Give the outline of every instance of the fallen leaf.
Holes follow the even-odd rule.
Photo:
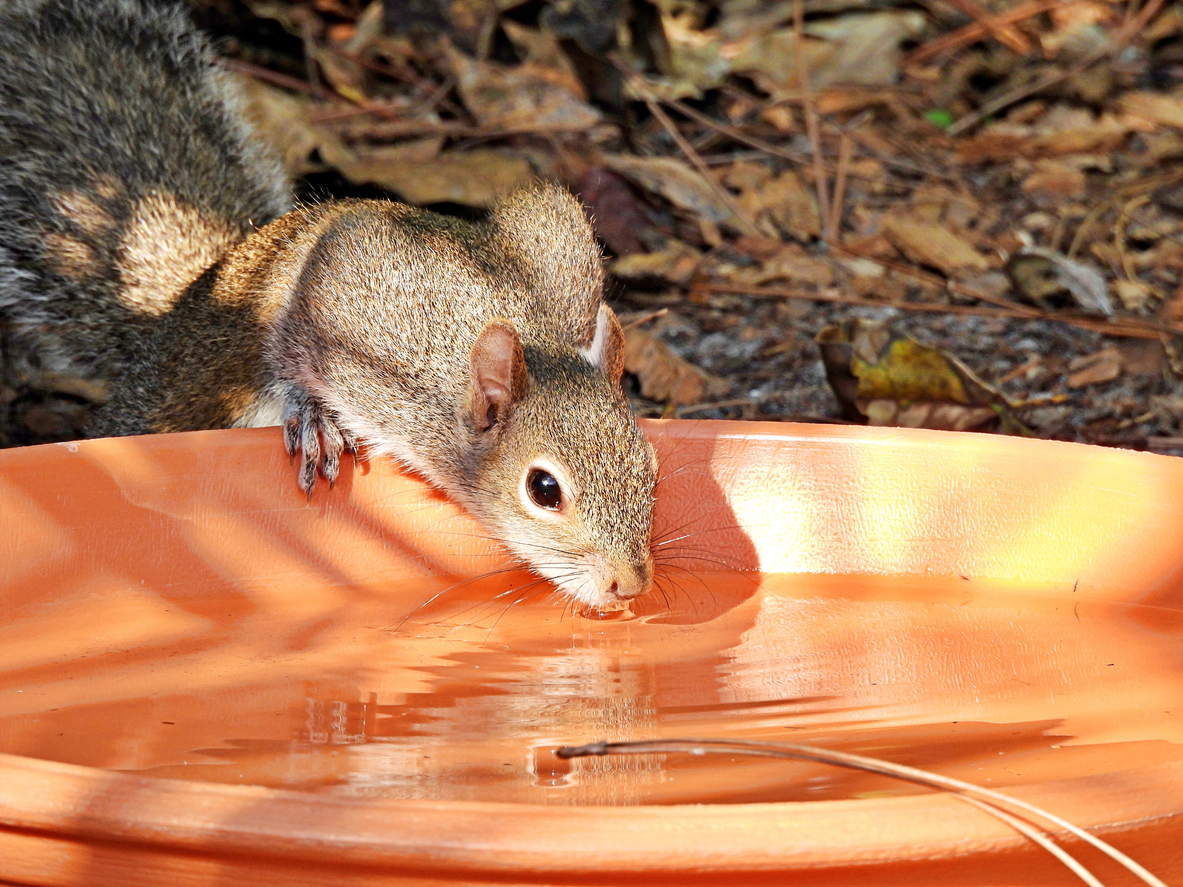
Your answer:
[[[972,431],[997,423],[1005,433],[1030,435],[1030,431],[1014,416],[1010,402],[998,390],[986,384],[954,356],[892,331],[887,323],[857,319],[838,326],[825,327],[817,337],[828,380],[849,419],[865,419],[870,424]]]
[[[546,31],[531,28],[503,17],[500,25],[526,63],[537,69],[545,69],[547,78],[580,100],[586,100],[588,96],[585,88],[569,58],[554,35]]]
[[[727,391],[730,385],[724,380],[707,373],[675,354],[665,343],[642,330],[634,327],[625,331],[626,354],[625,369],[638,377],[642,395],[650,400],[681,406],[701,403],[706,396],[716,396]]]
[[[718,87],[732,70],[732,63],[726,48],[713,30],[699,30],[690,16],[671,14],[668,7],[661,12],[661,32],[664,38],[666,51],[659,54],[657,60],[661,68],[661,76],[645,76],[645,94],[636,94],[631,84],[626,84],[626,89],[632,98],[645,99],[649,94],[663,99],[700,98],[706,90]]]
[[[1122,358],[1120,350],[1116,347],[1111,346],[1095,353],[1072,361],[1068,368],[1070,372],[1067,382],[1068,387],[1077,388],[1109,381],[1117,378],[1122,373]]]
[[[811,22],[807,28],[808,35],[821,37],[829,44],[830,52],[824,63],[810,70],[812,86],[817,89],[836,84],[851,84],[887,86],[895,83],[899,77],[903,52],[902,43],[920,35],[926,24],[924,15],[916,10],[867,12],[866,14],[851,13]]]
[[[684,285],[693,278],[699,267],[702,255],[685,244],[675,242],[664,249],[649,253],[636,253],[618,259],[611,264],[611,270],[614,275],[625,280],[636,281],[661,280],[677,285]]]
[[[323,169],[324,165],[338,166],[352,162],[355,157],[335,133],[310,121],[311,103],[248,76],[234,75],[244,99],[244,113],[258,135],[272,150],[279,159],[288,175],[292,178]]]
[[[913,9],[901,12],[850,13],[827,20],[812,21],[807,27],[805,41],[799,41],[792,27],[760,31],[735,41],[727,49],[735,72],[751,76],[762,90],[777,98],[796,95],[799,89],[798,58],[802,49],[812,88],[819,89],[835,84],[888,85],[895,83],[899,75],[903,42],[920,34],[925,24],[924,17]]]
[[[1119,105],[1126,114],[1139,118],[1157,126],[1167,126],[1178,129],[1183,129],[1183,93],[1176,92],[1175,94],[1136,91],[1126,93],[1119,99]]]
[[[1125,309],[1136,312],[1145,309],[1154,295],[1154,291],[1149,285],[1137,280],[1120,279],[1115,281],[1113,285],[1114,292]]]
[[[616,256],[624,256],[644,252],[645,247],[640,236],[652,228],[652,223],[625,181],[613,172],[601,166],[593,166],[584,171],[575,182],[575,191],[586,207],[596,234]]]
[[[600,112],[569,91],[569,73],[537,64],[528,64],[512,67],[475,60],[448,46],[446,55],[466,106],[482,125],[492,128],[546,131],[582,131],[590,128],[602,120]]]
[[[963,270],[981,271],[989,268],[989,263],[969,241],[939,223],[921,221],[902,213],[885,215],[882,221],[883,236],[912,261],[924,266],[936,268],[950,277]]]
[[[799,248],[783,249],[774,256],[765,261],[752,277],[751,282],[760,285],[777,280],[786,280],[793,283],[821,287],[830,286],[834,281],[834,269],[830,262],[807,254]]]
[[[769,234],[781,233],[799,242],[806,243],[818,238],[821,232],[820,218],[814,193],[793,170],[788,170],[773,179],[743,189],[738,199],[745,212],[756,221],[757,227]]]
[[[666,157],[635,157],[623,155],[610,155],[604,159],[607,166],[647,190],[660,195],[679,208],[701,216],[713,224],[726,226],[738,231],[745,227],[744,223],[714,188],[695,170],[678,160]]]
[[[1069,199],[1080,198],[1085,194],[1087,182],[1085,174],[1079,169],[1069,164],[1046,160],[1036,162],[1036,170],[1024,180],[1021,187],[1024,192],[1043,195],[1057,199]]]
[[[395,192],[408,202],[421,205],[450,202],[473,207],[489,207],[498,197],[525,186],[535,179],[533,168],[526,159],[510,150],[492,149],[475,149],[468,151],[447,151],[434,160],[424,162],[372,163],[356,160],[340,166],[342,173],[353,182],[374,184]]]
[[[1057,298],[1067,295],[1084,311],[1111,317],[1114,312],[1108,293],[1108,287],[1103,276],[1091,266],[1050,250],[1037,247],[1026,247],[1008,261],[1006,270],[1020,293],[1033,303],[1045,309],[1053,308]]]

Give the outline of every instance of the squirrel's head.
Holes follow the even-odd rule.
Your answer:
[[[650,545],[656,466],[655,451],[636,424],[619,386],[623,365],[623,333],[611,309],[601,305],[591,340],[580,350],[523,346],[512,324],[503,320],[490,321],[473,346],[467,423],[476,440],[475,482],[480,494],[468,506],[482,522],[536,571],[586,606],[601,607],[644,594],[652,585],[654,566]]]

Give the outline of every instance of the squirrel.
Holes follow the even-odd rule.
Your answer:
[[[299,457],[298,485],[310,496],[319,476],[334,481],[344,449],[392,457],[448,494],[535,572],[587,607],[602,607],[641,595],[652,585],[651,523],[657,465],[655,451],[638,427],[621,389],[624,337],[616,316],[602,300],[603,260],[579,202],[558,185],[540,184],[501,199],[482,222],[464,221],[391,201],[345,200],[296,207],[281,169],[254,139],[230,75],[216,65],[211,46],[181,8],[151,0],[6,0],[0,13],[0,317],[49,370],[110,382],[111,393],[88,432],[91,437],[281,424],[288,454]]]

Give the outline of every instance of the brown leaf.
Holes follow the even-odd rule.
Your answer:
[[[642,395],[651,400],[679,406],[701,403],[706,396],[715,396],[729,390],[727,381],[709,374],[678,356],[662,341],[637,328],[625,330],[626,348],[626,370],[639,378]]]
[[[739,199],[740,204],[750,217],[754,218],[760,228],[770,234],[781,233],[799,242],[808,242],[820,236],[821,228],[815,194],[792,169],[768,181],[744,189]]]
[[[500,25],[525,61],[534,71],[545,72],[541,75],[579,100],[586,101],[589,96],[572,63],[553,34],[546,31],[531,28],[503,17]]]
[[[684,285],[692,279],[701,262],[700,254],[686,245],[679,242],[673,242],[664,249],[650,253],[636,253],[618,259],[610,265],[612,273],[618,277],[627,280],[662,280],[677,285]]]
[[[1122,279],[1113,282],[1113,290],[1124,308],[1131,311],[1140,311],[1146,308],[1154,295],[1154,290],[1143,281]]]
[[[924,26],[924,17],[912,10],[901,12],[849,13],[832,19],[811,21],[804,44],[799,42],[792,26],[775,29],[760,28],[728,49],[734,71],[751,76],[762,89],[776,97],[795,95],[799,92],[798,57],[803,55],[813,88],[818,89],[835,84],[892,85],[899,75],[902,42],[917,35]]]
[[[1058,199],[1070,199],[1082,197],[1086,191],[1087,180],[1083,172],[1075,166],[1060,162],[1044,160],[1037,162],[1035,171],[1024,180],[1021,187],[1024,192],[1044,195]]]
[[[807,254],[798,247],[790,247],[782,250],[764,262],[762,266],[751,278],[752,283],[759,285],[776,280],[786,280],[794,283],[820,287],[830,286],[834,281],[834,270],[830,262]]]
[[[865,418],[871,425],[895,425],[953,430],[979,429],[998,422],[1007,433],[1030,433],[1012,413],[1009,401],[996,389],[988,385],[952,355],[896,333],[884,322],[858,320],[824,328],[817,337],[828,379],[848,418]]]
[[[1128,115],[1142,119],[1154,125],[1183,129],[1183,91],[1172,94],[1153,92],[1128,92],[1123,95],[1119,102],[1121,109]]]
[[[601,113],[568,90],[569,73],[537,64],[509,67],[487,62],[479,62],[449,46],[447,56],[465,104],[482,125],[493,128],[547,131],[584,131],[601,121]]]
[[[935,268],[950,276],[967,269],[980,271],[989,267],[989,263],[969,241],[939,223],[920,221],[907,215],[901,213],[883,216],[882,231],[884,236],[907,257],[918,264]]]
[[[1114,312],[1108,294],[1108,287],[1103,276],[1090,265],[1055,252],[1037,247],[1026,247],[1007,262],[1006,270],[1019,292],[1029,300],[1045,309],[1052,308],[1057,297],[1069,295],[1081,309],[1091,313],[1112,316]]]
[[[288,175],[293,178],[322,169],[324,164],[335,166],[353,161],[353,155],[335,134],[326,128],[311,122],[309,115],[311,103],[250,77],[238,75],[234,78],[240,86],[244,99],[244,111],[259,137],[268,144],[279,159]],[[314,154],[320,156],[322,163],[313,163]]]
[[[643,252],[645,248],[639,235],[652,227],[650,220],[624,180],[603,166],[594,166],[583,172],[575,182],[575,191],[588,210],[596,234],[616,256],[624,256]]]
[[[1089,355],[1072,361],[1068,367],[1071,373],[1067,381],[1068,387],[1079,388],[1094,384],[1111,381],[1122,373],[1122,357],[1119,348],[1111,346]]]
[[[647,190],[660,195],[678,207],[700,216],[717,225],[725,225],[735,230],[741,230],[746,226],[724,199],[699,173],[683,162],[670,157],[637,157],[622,155],[610,155],[604,159],[607,166]]]
[[[408,202],[421,205],[448,202],[475,207],[488,207],[500,196],[529,184],[536,177],[527,159],[509,150],[491,149],[475,149],[470,151],[448,151],[431,161],[417,162],[368,162],[358,159],[340,166],[342,173],[353,182],[375,184],[395,192]]]

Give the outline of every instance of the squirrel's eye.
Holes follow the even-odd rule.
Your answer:
[[[561,504],[562,496],[560,484],[554,476],[545,470],[534,468],[528,474],[526,480],[526,486],[531,500],[539,507],[550,510],[558,510]]]

